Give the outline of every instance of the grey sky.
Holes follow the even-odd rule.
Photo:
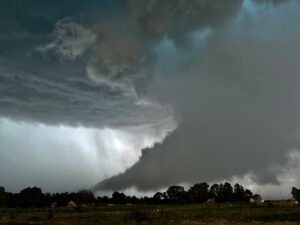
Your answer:
[[[88,2],[63,0],[59,5],[47,0],[42,4],[38,1],[32,0],[25,3],[18,1],[3,1],[0,5],[0,117],[0,182],[10,190],[16,191],[26,186],[38,185],[49,191],[66,191],[90,187],[102,180],[94,189],[98,191],[129,190],[151,192],[173,184],[239,179],[246,184],[266,190],[270,185],[284,196],[282,175],[288,170],[298,171],[299,124],[300,108],[298,98],[300,65],[299,60],[299,1],[280,1],[222,0],[217,1],[177,0],[152,1],[140,0]],[[292,177],[289,185],[297,185],[299,181]]]

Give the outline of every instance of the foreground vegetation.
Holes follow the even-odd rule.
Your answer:
[[[279,201],[275,202],[269,201],[262,202],[260,196],[252,194],[250,190],[244,189],[241,185],[235,184],[233,188],[229,183],[225,182],[224,184],[215,184],[210,187],[205,183],[200,183],[196,184],[186,191],[182,186],[171,186],[164,193],[159,192],[150,197],[144,197],[138,198],[134,196],[126,196],[124,193],[114,192],[111,197],[102,196],[96,198],[92,192],[87,190],[74,193],[43,193],[41,189],[36,187],[24,189],[18,193],[14,193],[6,192],[4,188],[0,186],[0,225],[33,225],[43,224],[64,225],[68,224],[85,225],[94,225],[98,224],[105,225],[133,225],[138,224],[165,225],[172,224],[176,225],[191,224],[241,224],[283,224],[287,225],[300,224],[300,206],[293,201]],[[292,196],[298,202],[300,198],[300,189],[292,188]]]
[[[60,207],[64,207],[68,206],[73,207],[80,207],[84,205],[115,204],[187,204],[211,202],[221,203],[232,202],[239,203],[244,202],[244,203],[254,199],[259,202],[261,198],[258,194],[254,195],[249,189],[245,189],[240,185],[235,183],[234,187],[229,183],[227,182],[219,184],[215,184],[210,187],[207,183],[203,182],[204,183],[198,183],[194,185],[187,191],[181,186],[171,186],[164,192],[158,192],[151,197],[146,196],[139,198],[135,196],[126,196],[124,193],[114,192],[111,197],[104,196],[96,198],[90,190],[82,190],[75,193],[43,193],[40,187],[29,187],[22,190],[18,193],[14,193],[6,192],[4,187],[0,187],[0,207],[17,208],[39,208]]]
[[[57,208],[53,209],[0,209],[0,224],[14,225],[21,224],[45,224],[62,225],[69,224],[92,225],[99,224],[103,225],[150,224],[166,225],[171,224],[177,225],[186,224],[248,224],[286,224],[284,225],[300,224],[300,207],[296,206],[276,206],[264,205],[258,206],[247,204],[241,204],[237,203],[233,204],[227,203],[222,204],[207,204],[173,205],[123,205],[101,206],[89,207],[78,209]]]

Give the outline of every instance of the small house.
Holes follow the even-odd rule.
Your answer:
[[[67,208],[76,208],[77,206],[77,204],[73,201],[71,201],[67,203]]]
[[[261,196],[257,194],[253,196],[249,199],[249,202],[252,204],[260,205],[263,201]]]

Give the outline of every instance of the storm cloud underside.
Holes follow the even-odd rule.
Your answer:
[[[166,138],[163,143],[145,151],[139,162],[124,173],[99,183],[94,189],[105,189],[122,190],[131,186],[135,186],[145,191],[178,183],[193,183],[201,181],[207,181],[211,182],[226,179],[230,180],[233,175],[242,177],[246,172],[255,174],[253,182],[260,184],[273,183],[279,183],[277,173],[272,169],[276,165],[284,164],[288,152],[299,147],[299,115],[298,95],[299,79],[298,45],[299,31],[296,23],[298,6],[298,2],[291,2],[280,5],[257,5],[253,2],[245,1],[242,7],[228,23],[219,28],[212,28],[209,35],[206,29],[190,35],[191,39],[199,45],[198,49],[181,49],[170,37],[162,43],[160,51],[167,51],[163,62],[157,70],[158,75],[154,84],[150,85],[149,92],[164,100],[173,102],[178,113],[182,116],[179,128]],[[178,62],[184,66],[178,68]],[[172,80],[171,76],[177,78]]]

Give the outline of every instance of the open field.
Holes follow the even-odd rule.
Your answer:
[[[234,204],[221,204],[223,205],[214,204],[210,205],[206,204],[200,205],[180,205],[176,206],[158,205],[143,205],[103,206],[91,207],[80,209],[64,209],[60,208],[52,209],[0,209],[0,224],[7,224],[11,225],[24,224],[52,224],[63,225],[67,224],[88,225],[100,224],[105,225],[134,224],[159,224],[163,225],[172,224],[176,225],[185,224],[239,224],[243,225],[250,224],[286,224],[284,225],[300,224],[300,207],[266,206],[257,206]]]

